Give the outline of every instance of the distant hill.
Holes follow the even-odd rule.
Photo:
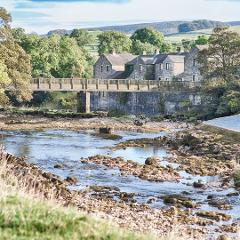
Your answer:
[[[178,32],[180,33],[184,33],[188,32],[195,31],[199,30],[212,28],[219,27],[230,26],[226,23],[217,21],[205,20],[198,20],[190,22],[180,24],[178,27]]]
[[[228,26],[226,25],[235,26],[240,25],[240,21],[224,22],[215,21],[207,20],[197,20],[195,21],[167,21],[163,22],[147,23],[135,24],[112,26],[101,27],[89,28],[85,30],[94,31],[111,31],[109,30],[122,32],[127,34],[131,34],[137,30],[141,28],[148,27],[152,27],[161,32],[165,35],[175,34],[181,32],[180,26],[184,27],[185,25],[185,31],[182,32],[187,32],[204,29],[211,28],[213,28],[217,26]],[[61,35],[70,34],[72,30],[59,29],[55,30],[49,31],[47,35],[57,34]]]

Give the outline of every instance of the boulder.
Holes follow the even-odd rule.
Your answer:
[[[154,166],[159,165],[160,158],[156,157],[150,157],[146,159],[145,164],[146,165],[153,165]]]
[[[104,127],[100,128],[99,129],[99,133],[102,134],[112,134],[113,130],[112,128]]]

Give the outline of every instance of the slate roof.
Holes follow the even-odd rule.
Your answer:
[[[126,64],[128,62],[135,58],[136,58],[136,56],[128,53],[124,53],[120,54],[104,54],[104,55],[110,63],[114,66],[122,66]]]
[[[185,55],[181,54],[160,54],[156,55],[141,55],[135,58],[131,61],[126,64],[129,65],[134,65],[138,64],[149,65],[159,64],[163,62],[167,57],[171,59],[174,62],[184,62],[184,59]]]

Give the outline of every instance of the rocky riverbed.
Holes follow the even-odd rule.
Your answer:
[[[178,132],[174,131],[173,123],[165,122],[156,124],[152,123],[147,127],[140,128],[136,127],[136,131],[167,129],[160,133],[115,132],[113,133],[122,137],[115,139],[104,139],[93,131],[81,131],[92,127],[97,129],[101,124],[97,125],[97,121],[107,122],[117,129],[123,129],[126,123],[119,123],[115,126],[115,120],[110,119],[91,119],[82,124],[77,120],[71,120],[65,123],[61,120],[54,122],[47,123],[45,118],[42,127],[47,129],[34,130],[40,120],[32,119],[35,123],[27,130],[31,123],[2,123],[2,142],[12,154],[28,157],[22,158],[8,157],[8,173],[13,173],[27,182],[43,193],[46,198],[54,197],[65,205],[75,205],[81,210],[96,214],[105,218],[112,219],[120,225],[135,231],[146,232],[152,232],[158,235],[168,233],[177,229],[179,233],[190,236],[195,239],[239,239],[239,220],[240,204],[239,189],[234,188],[233,175],[239,157],[240,143],[225,143],[223,136],[209,132],[197,127]],[[184,124],[175,124],[175,128],[184,127]],[[46,128],[59,125],[53,131]],[[15,131],[20,124],[22,130]],[[69,130],[59,130],[71,126]],[[125,129],[129,130],[129,124]],[[26,121],[31,121],[28,117]]]

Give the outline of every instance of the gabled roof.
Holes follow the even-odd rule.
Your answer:
[[[163,63],[166,58],[170,58],[172,62],[184,62],[185,55],[179,54],[159,54],[157,55],[141,55],[135,58],[131,61],[126,64],[129,65],[133,65],[140,64],[147,65],[151,65]]]
[[[104,54],[104,55],[109,62],[114,66],[122,66],[126,64],[128,62],[135,58],[136,56],[133,55],[128,53],[117,54],[113,53],[115,54]]]

